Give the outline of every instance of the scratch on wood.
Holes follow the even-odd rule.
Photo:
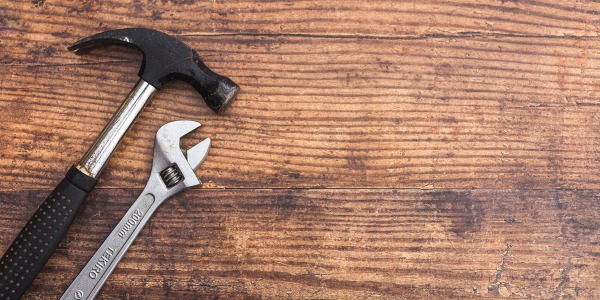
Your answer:
[[[565,284],[569,281],[569,274],[573,268],[572,259],[573,258],[569,258],[568,263],[566,267],[562,269],[560,279],[558,284],[556,288],[555,287],[554,295],[553,299],[559,299],[562,297],[562,293],[564,289]]]
[[[495,281],[496,283],[500,281],[503,273],[505,269],[506,265],[506,263],[510,249],[512,248],[512,244],[508,243],[506,246],[501,262],[498,268]]]
[[[508,258],[509,252],[512,247],[512,243],[507,243],[502,257],[501,262],[497,269],[497,273],[496,274],[495,279],[488,287],[488,292],[494,292],[503,297],[509,296],[512,294],[510,290],[510,283],[506,281],[501,281],[504,272],[506,268],[506,263]]]

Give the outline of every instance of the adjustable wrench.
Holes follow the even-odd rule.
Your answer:
[[[176,194],[201,183],[194,172],[204,160],[210,147],[210,139],[206,139],[187,151],[187,159],[180,147],[180,138],[199,127],[199,123],[192,121],[175,121],[162,126],[156,134],[153,165],[150,177],[144,190],[125,215],[61,297],[61,299],[94,299],[129,247],[155,211],[162,203]]]

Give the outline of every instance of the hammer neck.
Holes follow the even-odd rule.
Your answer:
[[[157,90],[157,89],[142,79],[140,79],[111,119],[102,132],[80,161],[76,167],[81,171],[93,178],[97,178],[105,166],[107,162],[122,140],[122,139],[132,126],[137,119],[143,109]]]

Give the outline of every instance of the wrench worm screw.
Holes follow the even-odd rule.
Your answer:
[[[180,182],[184,180],[183,174],[181,172],[176,164],[173,164],[173,165],[167,168],[160,172],[160,175],[163,181],[168,188],[170,188],[174,186]]]

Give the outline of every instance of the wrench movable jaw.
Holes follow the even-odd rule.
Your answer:
[[[190,166],[193,170],[197,170],[200,165],[202,164],[208,153],[210,146],[211,142],[210,138],[207,138],[201,142],[193,147],[187,150],[187,160]]]

